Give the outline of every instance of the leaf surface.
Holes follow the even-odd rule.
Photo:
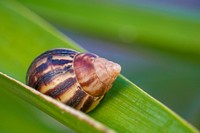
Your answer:
[[[114,84],[113,87],[100,104],[95,110],[88,114],[91,118],[84,114],[68,107],[63,107],[63,105],[48,97],[44,96],[21,83],[25,81],[26,70],[33,59],[42,52],[49,49],[59,47],[72,48],[83,52],[83,48],[80,47],[36,15],[23,6],[16,2],[8,2],[0,2],[0,9],[1,22],[0,31],[0,58],[1,62],[0,67],[0,71],[1,71],[11,76],[20,81],[17,81],[3,74],[0,74],[1,89],[9,90],[15,94],[20,96],[27,101],[49,114],[62,123],[79,132],[91,132],[95,131],[104,132],[112,132],[113,130],[119,132],[193,132],[199,132],[193,127],[165,106],[153,98],[122,76],[120,75]],[[89,122],[85,120],[87,118]]]

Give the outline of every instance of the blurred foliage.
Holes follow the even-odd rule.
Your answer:
[[[105,45],[98,54],[106,56],[105,53],[111,52],[109,58],[113,58],[123,66],[123,74],[143,88],[148,92],[165,103],[174,110],[183,116],[196,126],[200,128],[200,101],[199,97],[200,91],[200,86],[199,82],[200,76],[199,65],[198,61],[199,57],[199,30],[199,18],[196,19],[192,18],[191,20],[186,17],[181,17],[170,14],[161,14],[155,11],[141,8],[128,7],[129,14],[133,17],[128,17],[123,13],[127,11],[123,5],[121,10],[121,7],[114,4],[114,8],[110,10],[110,5],[98,4],[93,5],[84,2],[80,4],[72,1],[68,4],[69,1],[22,1],[34,10],[58,26],[68,28],[73,31],[80,32],[100,36],[112,40],[125,42],[129,45],[125,49],[119,46],[119,50],[112,49],[112,53]],[[8,72],[3,63],[0,67],[1,70],[23,81],[22,77],[24,77],[26,73],[17,73],[17,68],[26,68],[26,66],[20,66],[24,63],[14,62],[15,67],[11,66],[5,66],[13,70]],[[14,31],[18,33],[22,38],[31,33],[34,28],[34,26],[27,29],[16,29],[15,25],[12,27],[5,27],[1,26],[2,33],[8,31]],[[31,38],[27,42],[31,47],[24,51],[28,54],[30,49],[34,49],[35,40],[41,37],[47,37],[40,31],[38,31],[38,35]],[[7,56],[9,63],[9,50],[5,47],[1,47],[2,51],[1,55]],[[48,42],[50,47],[54,47],[54,44],[58,44],[63,42],[54,42],[54,39]],[[171,54],[173,52],[183,53],[180,55],[181,59]],[[139,30],[136,28],[131,26],[129,22],[133,22],[139,26]],[[8,38],[5,40],[1,38],[1,44],[5,44],[6,41],[13,41]],[[25,43],[26,39],[12,39],[15,41]],[[34,52],[35,55],[44,50],[42,45],[40,50]],[[195,63],[184,59],[189,57],[192,61],[194,57]],[[42,39],[40,44],[44,44],[47,42]],[[29,57],[23,59],[26,61],[31,60]],[[10,21],[1,21],[1,23],[7,23]],[[163,50],[167,49],[166,53],[159,50]],[[132,16],[134,10],[136,14]],[[14,51],[16,46],[12,46]],[[144,47],[138,47],[142,44]],[[120,45],[125,46],[122,42]],[[22,15],[26,15],[25,11]],[[4,114],[8,110],[4,110]],[[111,12],[114,9],[115,13]],[[30,20],[32,18],[28,16]],[[107,20],[113,20],[108,22]],[[130,30],[132,27],[134,30]],[[117,55],[114,58],[113,55]],[[16,106],[20,106],[17,103]],[[13,100],[8,96],[9,99]],[[12,109],[14,110],[15,106]]]
[[[120,3],[96,1],[86,0],[88,1],[75,0],[66,0],[68,1],[60,0],[55,2],[54,0],[18,0],[25,4],[39,14],[54,23],[61,25],[65,28],[83,32],[95,36],[107,38],[107,39],[117,41],[124,42],[131,45],[136,42],[139,45],[143,45],[154,48],[158,48],[164,50],[182,53],[185,58],[192,56],[191,58],[195,58],[200,55],[200,42],[199,38],[200,34],[200,18],[195,18],[187,15],[175,14],[170,14],[166,12],[162,12],[159,10],[148,8],[142,8],[138,6],[124,4]],[[184,54],[188,55],[186,56]]]

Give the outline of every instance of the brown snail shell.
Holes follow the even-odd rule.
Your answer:
[[[52,97],[60,101],[65,104],[84,112],[88,112],[95,108],[104,96],[109,90],[111,88],[114,81],[121,71],[121,67],[117,64],[100,57],[94,54],[90,53],[80,53],[76,51],[69,49],[54,49],[45,52],[37,57],[32,63],[29,68],[27,74],[27,84],[32,87],[44,94]]]

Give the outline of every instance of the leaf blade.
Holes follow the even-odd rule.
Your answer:
[[[18,81],[0,72],[0,79],[1,87],[12,92],[20,97],[36,106],[42,110],[46,112],[55,118],[60,121],[65,125],[80,132],[108,132],[113,133],[114,131],[108,128],[100,123],[89,117],[83,113],[63,104],[49,97],[44,95],[30,87],[29,87]]]
[[[192,132],[199,132],[193,127],[187,123],[179,117],[176,117],[173,112],[168,109],[157,101],[142,91],[142,90],[131,83],[126,79],[120,76],[115,83],[114,86],[102,102],[94,111],[89,114],[95,119],[120,132],[124,131],[131,132],[135,129],[135,131],[142,131],[144,132],[148,130],[149,132],[162,131],[171,132],[175,131]],[[71,42],[63,38],[63,40],[59,37],[57,37],[59,33],[56,31],[50,31],[49,26],[38,18],[33,15],[30,11],[25,8],[20,9],[21,5],[15,4],[9,2],[8,3],[4,3],[4,7],[0,5],[0,13],[2,14],[2,9],[4,15],[2,15],[7,23],[2,23],[2,25],[8,28],[16,23],[15,30],[23,29],[21,32],[23,36],[18,35],[18,31],[14,31],[10,34],[10,33],[3,34],[1,31],[0,38],[7,38],[12,37],[12,42],[8,42],[10,46],[6,48],[0,49],[4,56],[0,56],[3,64],[0,64],[0,68],[5,71],[16,77],[22,81],[24,81],[23,79],[29,63],[35,56],[35,55],[43,50],[48,49],[52,47],[57,47],[64,46],[73,47],[81,51],[82,49],[75,45]],[[18,62],[22,63],[19,65],[21,69],[13,69],[13,67],[8,67],[14,62]],[[118,111],[118,105],[119,101],[124,104],[120,108]],[[33,49],[26,45],[27,43],[34,44]],[[39,33],[45,38],[40,38],[44,41],[39,40],[40,36],[36,35]],[[27,40],[21,41],[17,41],[24,38],[22,37],[25,36]],[[47,108],[53,112],[52,108],[44,105]],[[63,121],[60,115],[58,118],[62,123]],[[8,51],[10,49],[11,53],[4,52],[5,49]],[[25,29],[28,28],[32,32],[27,32]],[[5,85],[9,83],[9,81],[6,82],[2,81]],[[30,13],[31,19],[26,17]],[[42,26],[47,26],[42,28],[41,27],[40,23],[43,23]],[[173,120],[174,124],[168,124]],[[9,78],[2,77],[6,80],[9,80]],[[23,12],[26,12],[27,14],[23,16]],[[50,44],[51,45],[43,44],[43,42]],[[17,59],[15,55],[20,55]],[[10,56],[9,60],[5,57]],[[34,49],[37,49],[37,52],[34,52]],[[59,112],[57,108],[53,108]],[[11,9],[10,4],[11,4],[13,9]],[[43,105],[39,108],[44,108]],[[13,19],[11,22],[9,18]],[[40,100],[36,98],[35,101]],[[75,125],[70,125],[73,126],[75,129]],[[25,23],[26,27],[23,27]],[[31,36],[35,34],[35,37]],[[127,109],[127,112],[123,112]],[[16,49],[11,49],[13,47]],[[10,87],[6,85],[6,87]],[[45,100],[42,102],[46,102]],[[61,43],[63,44],[56,44]]]
[[[117,131],[123,132],[123,127],[124,129],[128,128],[130,132],[134,131],[135,132],[198,132],[196,129],[191,126],[186,126],[189,124],[172,111],[161,103],[147,94],[147,93],[143,91],[138,87],[123,77],[118,77],[120,78],[116,79],[121,81],[119,82],[116,81],[112,90],[111,89],[112,93],[108,93],[108,98],[106,97],[102,103],[98,108],[98,109],[90,113],[91,116],[100,121],[104,121],[104,123],[108,123],[105,125],[117,125],[116,127],[113,126],[114,129],[117,129]],[[123,121],[129,121],[125,124],[120,126],[116,123],[120,123],[121,119],[126,119]],[[102,120],[110,116],[111,117],[110,115],[113,115],[111,120],[110,121]],[[102,110],[106,110],[107,112],[111,112],[113,113],[106,114],[100,113],[98,113],[104,111]],[[123,98],[123,101],[118,100]],[[131,86],[131,87],[130,91],[128,88]],[[126,84],[122,83],[126,81]],[[182,127],[184,124],[185,126],[186,127]],[[123,103],[123,102],[127,102],[128,103]],[[114,104],[109,104],[112,103]],[[134,121],[133,119],[134,116]]]

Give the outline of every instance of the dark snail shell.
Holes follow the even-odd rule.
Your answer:
[[[54,49],[43,53],[34,60],[30,66],[27,73],[27,84],[34,88],[42,93],[52,97],[60,101],[65,104],[84,112],[88,112],[95,108],[104,96],[109,90],[111,88],[114,81],[120,72],[121,68],[118,64],[112,62],[91,53],[80,53],[76,51],[68,49]]]

